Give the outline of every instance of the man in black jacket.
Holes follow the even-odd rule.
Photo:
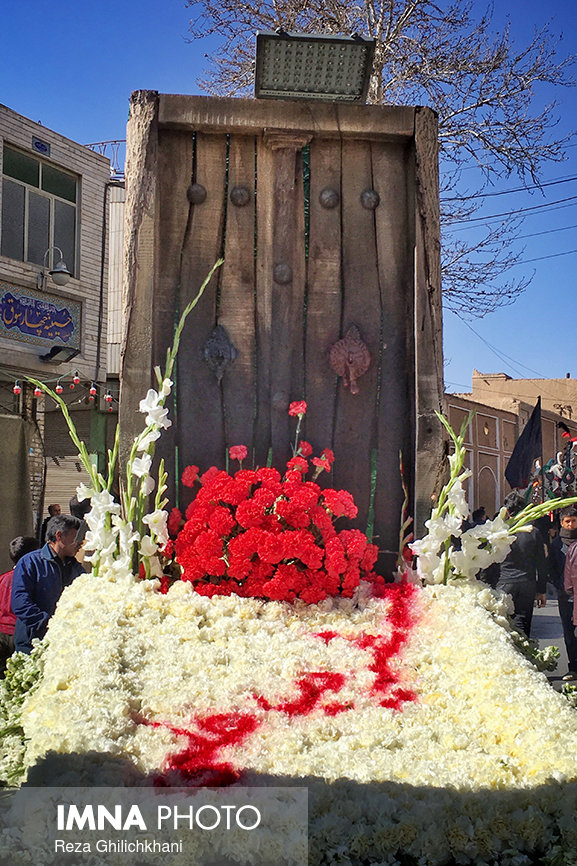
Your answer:
[[[561,511],[560,518],[560,532],[552,541],[549,554],[549,580],[555,587],[558,599],[559,616],[561,620],[565,645],[567,653],[569,671],[562,679],[566,680],[577,680],[577,640],[573,623],[573,599],[564,588],[564,574],[566,555],[569,548],[577,538],[577,507],[569,506]]]
[[[538,529],[533,525],[530,530],[518,532],[507,558],[499,565],[499,577],[495,587],[511,595],[514,605],[514,620],[518,628],[523,630],[529,637],[535,596],[539,607],[545,606],[546,600],[547,564],[544,539]],[[514,489],[506,498],[504,503],[509,517],[515,517],[526,505],[524,495]]]
[[[40,547],[44,545],[46,541],[46,532],[47,526],[51,519],[55,516],[61,514],[61,506],[58,504],[52,504],[48,506],[48,516],[44,520],[41,526],[39,537]]]

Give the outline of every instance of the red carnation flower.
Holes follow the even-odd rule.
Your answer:
[[[212,513],[209,519],[209,527],[222,537],[229,535],[236,524],[235,520],[228,508],[219,505]]]
[[[308,461],[303,457],[299,456],[295,456],[287,462],[287,468],[297,470],[304,473],[308,472]]]
[[[370,581],[376,593],[382,593],[382,580],[372,572],[378,551],[359,530],[337,531],[333,523],[337,517],[355,517],[356,509],[352,496],[346,491],[320,488],[318,484],[304,480],[312,450],[309,442],[302,441],[288,464],[284,479],[276,469],[240,470],[233,474],[212,467],[200,477],[201,487],[186,512],[186,521],[176,540],[177,559],[183,570],[182,579],[191,582],[199,594],[208,596],[237,594],[243,596],[294,602],[297,598],[308,603],[317,603],[331,596],[351,597],[362,579]],[[320,457],[313,460],[318,472],[330,469],[335,455],[325,448]],[[242,461],[248,454],[247,446],[232,446],[229,450],[230,458]],[[299,426],[306,409],[306,402],[292,403],[290,414],[297,417]],[[181,518],[179,510],[174,509],[169,522],[171,530],[177,529]],[[198,477],[197,467],[188,467],[186,474],[193,483]]]
[[[165,545],[160,549],[160,553],[167,558],[171,558],[174,552],[175,548],[173,539],[169,538]]]
[[[358,515],[358,510],[354,503],[353,497],[348,491],[342,490],[338,491],[334,489],[327,489],[323,491],[323,496],[325,507],[337,517],[345,516],[353,520]]]
[[[334,452],[329,448],[325,448],[321,453],[321,457],[328,461],[331,467],[333,463],[335,459]]]
[[[178,533],[182,519],[182,514],[180,510],[176,507],[171,510],[167,523],[168,532],[170,536],[175,537]]]
[[[264,516],[263,508],[259,503],[252,500],[246,500],[239,504],[236,510],[236,520],[244,528],[258,527],[262,525],[264,521]]]
[[[192,465],[188,465],[184,470],[182,474],[181,479],[183,485],[189,487],[193,487],[198,477],[199,467]]]
[[[237,445],[229,448],[229,453],[230,459],[235,460],[243,461],[247,457],[248,451],[246,446],[242,445]]]
[[[200,481],[203,486],[207,485],[222,473],[223,475],[227,474],[220,470],[216,466],[212,466],[200,477]]]
[[[289,416],[296,417],[301,417],[305,415],[307,410],[307,403],[304,401],[298,401],[290,403],[288,412]]]
[[[316,468],[316,472],[314,476],[315,478],[323,471],[330,471],[330,464],[323,458],[318,458],[314,457],[316,458],[312,458],[312,463]]]

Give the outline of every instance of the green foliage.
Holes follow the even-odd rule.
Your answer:
[[[525,634],[513,628],[511,634],[514,643],[521,653],[532,662],[539,671],[553,671],[556,669],[560,655],[560,651],[558,647],[554,646],[547,646],[540,650],[538,641],[527,637]]]
[[[0,786],[9,787],[20,785],[25,774],[25,738],[21,720],[21,712],[25,699],[37,689],[42,679],[44,664],[43,657],[46,644],[36,645],[31,655],[16,653],[8,660],[5,677],[0,683]]]

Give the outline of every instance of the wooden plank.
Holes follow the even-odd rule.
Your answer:
[[[271,305],[271,355],[270,359],[271,417],[271,445],[274,465],[281,469],[289,457],[293,423],[288,415],[290,401],[301,399],[304,391],[303,356],[304,242],[304,209],[301,154],[302,140],[293,141],[289,137],[281,141],[276,138],[271,144],[275,154],[273,190],[274,203],[273,230],[273,275]]]
[[[156,200],[158,148],[158,128],[157,124],[158,94],[150,91],[139,91],[132,95],[127,133],[126,186],[126,207],[124,243],[124,303],[123,316],[125,324],[121,354],[119,422],[121,431],[120,461],[124,463],[134,437],[142,430],[143,418],[139,411],[139,403],[151,385],[152,371],[152,338],[153,300],[157,274],[156,247]]]
[[[352,494],[360,511],[355,525],[362,529],[366,529],[370,495],[372,449],[375,443],[376,407],[381,312],[379,278],[376,262],[375,213],[363,207],[360,198],[362,192],[373,186],[370,143],[343,141],[342,200],[343,226],[343,276],[344,298],[341,336],[345,335],[351,325],[356,325],[371,354],[371,366],[358,382],[359,394],[353,394],[339,381],[334,435],[335,451],[334,483],[336,487],[348,489]]]
[[[178,431],[180,470],[189,464],[199,465],[202,471],[212,465],[224,466],[225,450],[221,387],[216,377],[203,359],[203,348],[217,322],[217,291],[219,275],[218,270],[188,320],[183,332],[178,361],[177,391]],[[222,249],[226,160],[226,136],[205,136],[199,133],[196,137],[196,172],[195,181],[206,189],[206,201],[194,205],[183,249],[179,305],[182,310],[195,296]]]
[[[415,401],[416,423],[415,470],[415,531],[418,537],[425,532],[424,522],[430,516],[431,502],[439,493],[446,469],[444,455],[444,432],[433,411],[441,409],[443,389],[439,206],[438,163],[438,127],[435,113],[428,108],[417,108],[415,115],[415,133],[414,152],[416,183],[415,220],[416,259],[415,282]]]
[[[245,444],[251,456],[254,448],[254,428],[256,396],[255,269],[255,140],[253,136],[231,136],[229,150],[228,187],[229,194],[227,206],[225,260],[223,265],[218,320],[225,328],[230,339],[238,351],[238,357],[224,374],[223,385],[225,432],[226,445]],[[231,198],[232,191],[240,188],[245,189],[249,195],[248,203],[236,206]]]
[[[373,143],[371,147],[374,183],[379,189],[380,203],[375,212],[377,245],[377,257],[383,314],[381,380],[377,424],[377,480],[375,494],[375,537],[379,544],[381,573],[392,572],[398,551],[400,519],[404,497],[399,466],[399,450],[403,455],[405,481],[411,490],[413,479],[412,455],[415,451],[412,418],[414,363],[412,348],[413,298],[413,259],[409,221],[407,174],[412,169],[405,145]]]
[[[263,134],[257,140],[257,188],[256,211],[257,233],[256,291],[257,365],[257,395],[255,445],[255,462],[261,466],[266,464],[271,443],[270,388],[271,326],[272,321],[273,221],[273,194],[274,166],[273,151],[266,145]]]
[[[308,403],[306,434],[317,455],[326,447],[333,448],[337,378],[330,366],[328,359],[329,348],[340,338],[342,306],[341,256],[341,143],[337,141],[322,141],[315,139],[310,144],[310,160],[309,251],[307,275],[307,309],[305,358],[306,370],[305,394]],[[326,189],[334,190],[339,198],[338,204],[330,208],[322,207],[319,194]]]
[[[351,105],[335,102],[284,100],[246,99],[169,94],[160,94],[159,120],[161,126],[174,129],[247,134],[259,134],[264,128],[277,128],[287,131],[307,131],[328,138],[356,138],[386,140],[413,139],[415,108],[402,106]]]
[[[159,131],[158,216],[158,223],[161,234],[158,250],[158,274],[154,296],[153,339],[153,364],[165,369],[167,349],[172,345],[176,322],[179,315],[179,293],[181,258],[190,209],[187,193],[191,180],[193,164],[193,136],[187,133]],[[172,503],[179,501],[176,495],[180,473],[177,458],[176,393],[174,389],[166,404],[173,423],[157,442],[156,453],[157,460],[163,457],[168,474],[167,495]]]

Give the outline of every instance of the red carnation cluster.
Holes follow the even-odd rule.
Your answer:
[[[300,447],[300,453],[289,461],[284,477],[275,469],[240,470],[231,475],[214,467],[201,477],[201,489],[186,511],[186,522],[176,540],[177,559],[183,570],[182,579],[190,581],[199,593],[207,596],[236,594],[246,597],[291,601],[299,598],[308,603],[317,603],[330,596],[351,597],[360,580],[371,581],[378,592],[384,584],[383,578],[373,572],[378,550],[359,529],[336,531],[333,521],[341,517],[354,518],[358,514],[352,496],[345,490],[323,489],[313,481],[304,480],[310,467],[305,455],[309,449]],[[318,469],[329,469],[334,457],[328,448],[320,458],[309,461]]]

